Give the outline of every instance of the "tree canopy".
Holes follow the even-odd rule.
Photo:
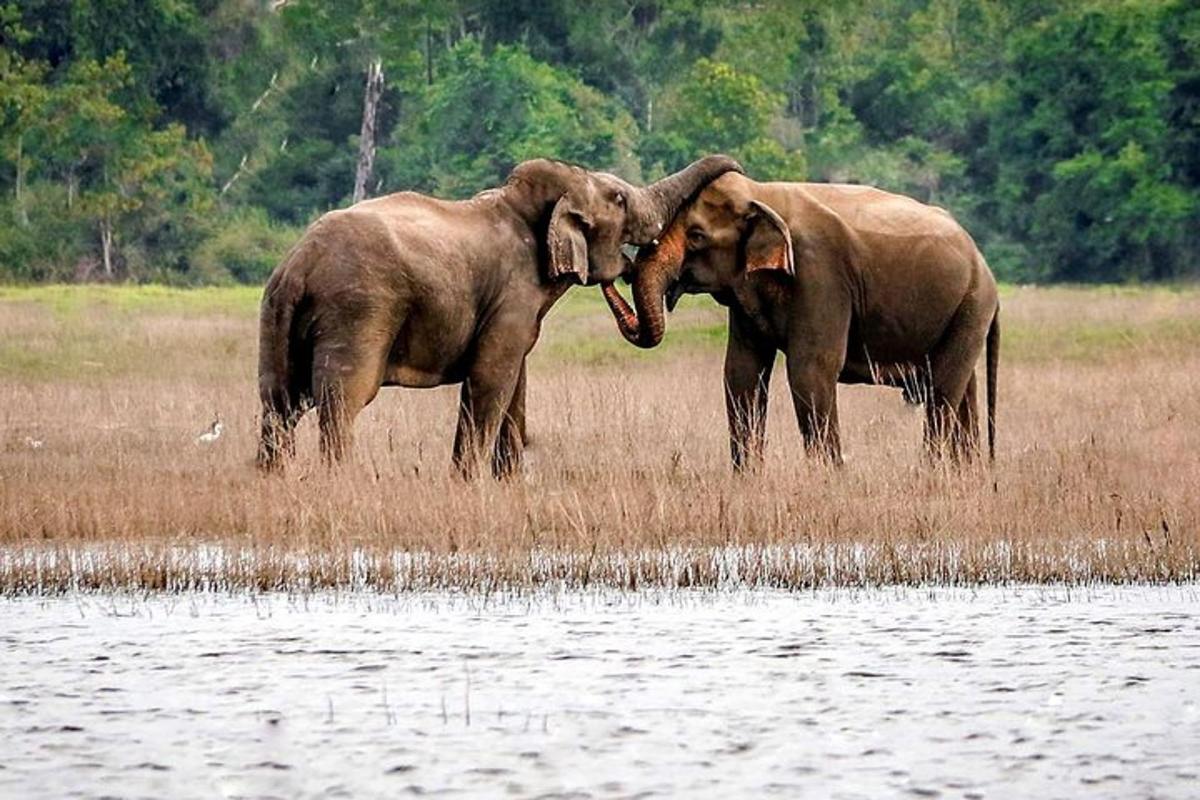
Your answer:
[[[373,131],[377,154],[369,164],[368,194],[414,189],[456,199],[500,183],[519,161],[541,155],[614,171],[634,181],[651,180],[709,152],[728,152],[759,179],[866,182],[946,207],[966,224],[1002,278],[1029,281],[1172,280],[1200,274],[1200,7],[1189,0],[760,0],[613,0],[596,4],[572,0],[73,0],[0,3],[0,280],[132,279],[183,282],[260,281],[304,223],[353,196],[362,131]],[[384,84],[377,103],[370,102],[366,78],[371,64],[381,65]]]

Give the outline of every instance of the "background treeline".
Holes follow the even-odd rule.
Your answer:
[[[0,4],[0,279],[15,281],[124,279],[180,282],[261,281],[307,220],[360,196],[409,189],[457,198],[500,183],[514,163],[547,155],[615,171],[635,181],[651,180],[707,152],[732,153],[758,178],[867,182],[946,206],[969,226],[1001,277],[1019,281],[1172,279],[1200,274],[1200,5],[1190,0],[725,0],[456,0],[21,0]]]

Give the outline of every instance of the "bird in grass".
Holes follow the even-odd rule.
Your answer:
[[[195,438],[196,445],[207,445],[215,443],[221,437],[223,430],[223,425],[218,415],[214,420],[208,429]]]
[[[36,439],[27,435],[24,439],[25,445],[29,448],[35,450],[41,449],[44,445],[44,441],[40,439]]]

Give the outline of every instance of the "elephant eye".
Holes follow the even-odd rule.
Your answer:
[[[619,206],[623,208],[626,204],[626,198],[623,192],[617,192],[614,198],[614,202]]]
[[[706,240],[706,236],[703,231],[697,228],[690,228],[686,235],[687,245],[693,249],[697,249],[703,246]]]

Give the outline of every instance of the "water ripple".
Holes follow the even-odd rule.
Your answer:
[[[323,798],[395,795],[560,797],[889,796],[926,797],[1190,797],[1200,776],[1195,753],[1200,751],[1200,607],[1194,587],[1142,587],[1056,593],[1048,589],[900,590],[787,594],[769,592],[681,594],[644,603],[635,596],[479,603],[426,596],[416,600],[198,596],[137,602],[80,598],[0,601],[0,797],[215,796]]]

